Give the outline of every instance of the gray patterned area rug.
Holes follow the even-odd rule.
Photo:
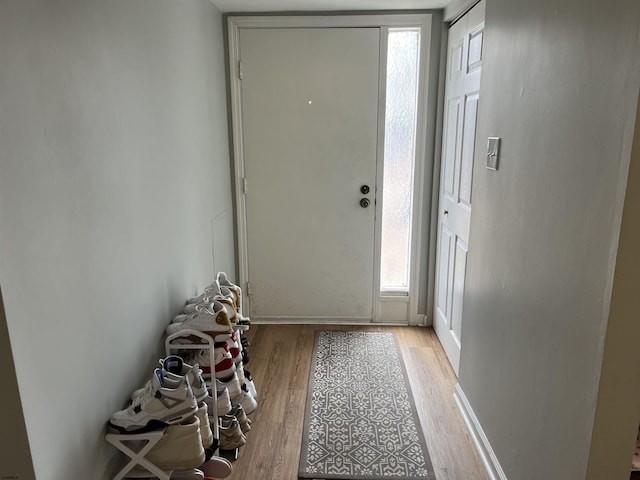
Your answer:
[[[299,472],[299,478],[312,479],[436,479],[411,394],[407,376],[394,333],[363,331],[320,331],[316,333],[307,400]]]

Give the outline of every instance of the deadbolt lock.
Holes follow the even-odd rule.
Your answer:
[[[370,187],[367,185],[362,185],[360,189],[361,193],[365,195],[369,193],[370,191]]]

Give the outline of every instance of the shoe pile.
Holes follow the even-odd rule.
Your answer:
[[[218,419],[220,450],[233,450],[246,444],[246,434],[251,428],[251,421],[246,417],[257,409],[257,391],[250,372],[243,367],[250,361],[247,349],[249,342],[245,334],[250,325],[250,319],[242,315],[241,306],[242,290],[237,286],[230,282],[223,271],[216,275],[216,281],[204,289],[202,294],[189,300],[180,315],[176,316],[167,328],[167,333],[172,334],[189,328],[201,331],[214,337],[214,358],[211,362],[209,349],[191,350],[184,354],[185,362],[201,364],[204,378],[215,378],[217,405],[216,412],[211,411],[213,402],[210,402],[210,415]],[[213,373],[208,365],[214,365]]]
[[[134,391],[131,395],[131,402],[128,407],[113,414],[108,423],[109,427],[121,434],[135,434],[158,430],[164,431],[162,437],[144,457],[162,470],[187,469],[194,469],[211,460],[218,443],[214,437],[209,422],[207,402],[209,395],[206,384],[199,366],[186,364],[180,356],[171,355],[159,361],[161,366],[155,369],[150,379],[143,388]],[[220,463],[220,472],[232,471],[226,459],[218,458],[213,463]]]
[[[162,436],[143,457],[162,470],[172,470],[188,477],[201,472],[198,467],[217,478],[223,478],[231,474],[231,465],[228,460],[213,455],[216,450],[235,450],[246,443],[245,435],[251,428],[251,422],[246,416],[257,409],[257,393],[250,373],[243,368],[249,360],[247,349],[249,342],[244,334],[249,328],[250,320],[241,314],[241,289],[229,281],[225,273],[221,272],[216,277],[216,281],[206,288],[202,294],[187,301],[182,313],[174,318],[165,331],[169,335],[178,334],[180,342],[191,343],[190,348],[181,349],[161,360],[145,386],[132,392],[130,406],[113,414],[108,423],[110,430],[126,435],[138,434],[157,430],[163,432]],[[214,339],[214,359],[210,359],[211,345],[193,348],[193,341],[201,342],[202,338],[189,335],[189,329],[205,333]],[[217,430],[218,438],[213,435]]]

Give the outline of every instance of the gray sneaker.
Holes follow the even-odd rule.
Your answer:
[[[249,420],[242,406],[243,405],[237,405],[233,407],[228,416],[234,416],[238,421],[240,425],[242,432],[246,433],[251,430],[251,420]]]
[[[226,416],[220,417],[219,435],[220,439],[220,450],[232,450],[240,447],[246,444],[246,438],[242,432],[239,422],[235,417],[224,415]]]

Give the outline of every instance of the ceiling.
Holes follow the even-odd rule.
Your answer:
[[[404,10],[442,9],[453,0],[210,0],[221,12],[265,12],[288,11],[345,11],[368,10]]]

